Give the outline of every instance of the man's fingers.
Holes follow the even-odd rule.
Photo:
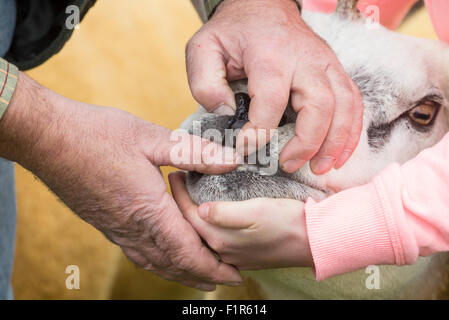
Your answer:
[[[327,74],[335,99],[335,107],[331,124],[326,137],[318,152],[313,158],[310,163],[310,167],[315,174],[324,174],[332,168],[343,152],[350,134],[353,120],[354,102],[354,96],[351,82],[343,69],[331,66],[327,68]]]
[[[354,104],[352,125],[349,137],[344,148],[342,153],[339,158],[335,164],[335,169],[338,169],[343,166],[345,162],[349,159],[353,152],[356,148],[358,144],[363,126],[363,114],[364,108],[363,103],[363,99],[360,91],[356,84],[351,80],[351,85],[353,89],[354,99]]]
[[[204,291],[211,291],[215,290],[215,284],[204,282],[184,272],[179,270],[169,261],[161,265],[160,263],[156,263],[153,261],[168,260],[160,250],[153,250],[144,254],[140,251],[130,247],[127,247],[122,250],[128,258],[137,265],[141,267],[145,270],[153,273],[169,281],[178,281],[189,287]],[[151,257],[152,263],[147,257]]]
[[[184,172],[176,172],[174,173],[170,173],[168,177],[171,190],[174,198],[185,219],[192,225],[202,238],[206,238],[210,233],[211,230],[214,231],[214,227],[209,225],[198,215],[198,211],[199,207],[192,201],[186,187],[185,176]]]
[[[194,219],[195,213],[198,209],[198,207],[192,200],[186,188],[185,181],[185,173],[179,171],[177,172],[171,173],[168,175],[169,183],[171,190],[173,196],[181,212],[186,219],[190,222]]]
[[[292,108],[298,113],[295,128],[295,135],[286,145],[282,151],[280,157],[280,163],[284,171],[291,173],[299,169],[317,153],[326,136],[331,122],[335,104],[335,99],[330,85],[328,79],[320,75],[312,76],[312,72],[306,81],[297,74],[294,79],[291,97]]]
[[[216,285],[214,284],[202,281],[184,272],[175,272],[179,275],[173,276],[170,269],[157,269],[155,270],[147,270],[169,281],[176,281],[188,287],[196,289],[203,291],[213,291],[216,289]]]
[[[180,169],[210,174],[217,174],[227,172],[233,170],[241,162],[240,157],[233,148],[225,147],[197,136],[190,135],[182,130],[178,130],[172,131],[168,129],[160,127],[158,134],[158,139],[152,138],[152,144],[149,148],[148,156],[153,165],[158,166],[163,166],[167,165],[176,167]]]
[[[180,282],[186,286],[203,291],[207,291],[207,292],[216,290],[216,285],[212,284],[205,283],[199,282],[192,280],[186,280]]]
[[[178,269],[177,270],[175,265],[170,268],[153,270],[149,270],[153,273],[169,281],[174,281],[179,282],[185,286],[203,291],[213,291],[216,289],[216,285],[213,283],[206,282],[193,276],[192,275]]]
[[[282,71],[279,66],[276,70],[273,66],[280,63],[279,61],[266,59],[252,61],[248,68],[248,90],[251,100],[248,116],[249,121],[242,129],[237,139],[236,147],[240,154],[249,154],[264,146],[268,142],[271,137],[270,129],[276,129],[282,117],[288,103],[291,80],[288,74]]]
[[[213,253],[206,247],[202,243],[198,237],[191,237],[187,235],[182,240],[183,249],[178,250],[184,253],[180,256],[176,256],[172,257],[172,261],[181,269],[204,281],[215,283],[236,284],[241,283],[242,279],[238,271],[231,266],[217,260]],[[179,173],[178,175],[170,175],[169,179],[173,194],[180,195],[175,197],[180,209],[184,212],[191,212],[194,207],[189,199],[182,177]],[[179,232],[179,229],[173,232]]]
[[[205,108],[210,112],[212,112],[223,115],[233,115],[236,108],[234,95],[228,84],[226,77],[226,68],[223,55],[220,47],[212,38],[211,34],[199,32],[189,42],[186,49],[186,65],[189,84],[193,97]]]

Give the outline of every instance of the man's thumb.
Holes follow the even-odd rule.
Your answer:
[[[180,169],[210,174],[217,174],[227,172],[233,170],[241,161],[238,155],[233,148],[223,147],[218,144],[198,136],[189,135],[185,130],[178,129],[173,131],[166,129],[161,142],[158,146],[154,146],[152,154],[152,163],[157,166],[169,165]]]

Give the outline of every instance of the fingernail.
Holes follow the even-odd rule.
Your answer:
[[[306,161],[301,159],[298,159],[294,160],[289,160],[280,165],[283,171],[288,173],[292,173],[299,169],[301,167],[306,163]]]
[[[209,211],[209,206],[207,204],[203,204],[199,206],[198,212],[199,216],[203,219],[207,219]]]
[[[343,166],[350,157],[352,153],[350,150],[345,150],[341,155],[338,161],[335,163],[334,168],[337,169],[338,169]]]
[[[326,156],[321,158],[313,165],[313,171],[318,174],[321,174],[326,172],[331,169],[334,164],[335,160],[335,158],[334,157]]]
[[[195,287],[195,288],[202,291],[213,291],[217,288],[216,287],[215,285],[205,284],[200,284]]]
[[[241,282],[227,282],[223,284],[229,286],[233,287],[240,286],[241,284]]]
[[[221,104],[213,110],[212,109],[212,113],[219,115],[227,115],[231,116],[234,115],[235,111],[229,106],[225,104]]]

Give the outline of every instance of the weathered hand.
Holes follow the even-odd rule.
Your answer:
[[[271,199],[261,198],[238,202],[223,202],[205,203],[198,207],[193,203],[188,194],[185,185],[185,175],[180,171],[169,176],[172,193],[185,217],[200,235],[225,263],[231,264],[243,270],[285,267],[307,267],[313,265],[313,261],[306,230],[303,203],[299,201],[288,199]]]
[[[325,173],[333,167],[340,168],[350,156],[357,145],[361,131],[363,106],[360,91],[348,76],[335,55],[325,42],[305,24],[297,7],[293,0],[224,0],[218,7],[212,18],[189,41],[186,52],[187,69],[190,87],[193,95],[198,102],[211,112],[231,114],[235,108],[234,96],[227,82],[248,77],[249,92],[252,99],[249,114],[249,121],[244,127],[237,141],[237,146],[240,152],[252,152],[257,146],[257,135],[250,135],[247,130],[266,129],[265,142],[268,137],[269,129],[277,128],[290,97],[294,109],[298,114],[295,135],[285,147],[280,157],[280,163],[285,171],[292,173],[311,159],[311,167],[315,174]],[[244,134],[251,136],[246,149],[244,142]]]
[[[118,109],[101,107],[75,102],[58,95],[40,86],[22,73],[12,102],[0,124],[0,155],[16,161],[34,173],[58,195],[62,201],[83,219],[98,229],[109,239],[121,247],[126,255],[138,265],[167,279],[178,281],[186,285],[204,290],[213,290],[217,283],[237,284],[242,280],[236,269],[217,260],[211,251],[205,247],[191,225],[184,219],[175,202],[166,191],[166,187],[158,167],[173,164],[169,152],[175,144],[182,152],[192,153],[191,144],[170,141],[171,131],[140,119]],[[192,165],[188,162],[177,166],[184,169],[216,173],[232,169],[234,165],[217,165],[213,166],[202,164]],[[186,134],[190,141],[199,141],[202,147],[215,150],[218,158],[222,147]]]

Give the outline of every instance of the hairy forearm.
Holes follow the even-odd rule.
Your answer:
[[[58,136],[62,131],[58,128],[61,117],[65,114],[64,109],[68,110],[67,105],[70,101],[39,84],[23,73],[20,73],[16,89],[9,105],[4,115],[0,121],[0,156],[20,164],[31,171],[35,171],[57,152]]]
[[[25,162],[34,146],[39,140],[45,119],[50,122],[52,104],[49,100],[50,95],[46,90],[23,73],[20,73],[16,89],[12,98],[9,106],[0,122],[0,156],[20,163]]]
[[[17,162],[40,178],[61,200],[80,217],[102,232],[108,239],[121,246],[127,256],[140,266],[153,271],[160,275],[203,290],[216,288],[213,283],[237,283],[242,279],[234,268],[219,262],[202,244],[198,236],[185,220],[166,190],[166,186],[157,166],[168,165],[177,165],[186,170],[214,173],[229,171],[234,165],[216,165],[173,163],[170,156],[170,150],[177,142],[170,141],[171,131],[114,108],[97,106],[70,100],[45,88],[21,73],[12,99],[8,100],[9,104],[0,122],[0,156]],[[186,143],[180,152],[191,152],[191,143]],[[193,159],[202,156],[203,150],[199,149]],[[203,146],[211,151],[209,142]]]

